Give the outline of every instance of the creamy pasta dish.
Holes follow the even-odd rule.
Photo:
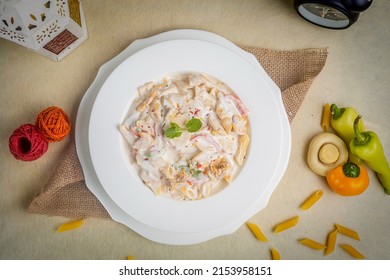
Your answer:
[[[139,87],[137,96],[119,129],[127,143],[130,151],[129,155],[136,168],[141,180],[157,195],[162,195],[179,200],[196,200],[210,196],[228,185],[233,180],[246,157],[250,138],[248,118],[249,111],[240,99],[227,85],[216,79],[207,75],[198,73],[172,75],[160,83],[149,82]]]

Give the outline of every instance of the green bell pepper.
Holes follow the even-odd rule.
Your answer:
[[[332,104],[330,109],[331,111],[331,118],[330,122],[333,129],[336,133],[345,143],[348,148],[351,141],[355,137],[354,128],[354,121],[358,115],[357,111],[351,107],[339,108],[336,104]],[[354,156],[350,151],[349,156],[349,161],[353,162],[357,164],[361,163],[361,161],[355,154]],[[364,129],[364,125],[361,120],[359,123],[359,128],[362,132]]]
[[[359,122],[362,116],[358,116],[354,121],[354,125],[353,125],[355,137],[353,139],[350,143],[350,151],[355,155],[362,159],[367,166],[377,173],[379,179],[387,194],[390,195],[390,168],[387,160],[384,153],[383,147],[378,136],[375,132],[371,131],[361,131],[359,126]]]

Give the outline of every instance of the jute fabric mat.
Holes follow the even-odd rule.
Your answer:
[[[82,168],[78,159],[75,144],[73,140],[62,156],[54,172],[47,183],[41,190],[37,196],[33,198],[28,210],[31,213],[43,214],[53,216],[62,216],[70,218],[85,218],[89,217],[110,218],[109,214],[99,201],[88,188],[85,183]],[[258,60],[268,74],[279,87],[282,93],[282,97],[289,120],[291,123],[299,109],[313,81],[324,67],[328,53],[327,49],[306,49],[291,51],[286,51],[270,50],[261,48],[242,46],[243,49],[253,54]]]

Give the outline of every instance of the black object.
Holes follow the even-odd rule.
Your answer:
[[[372,3],[372,0],[294,0],[294,7],[299,15],[310,22],[323,27],[333,29],[344,29],[349,27],[357,21],[360,13],[369,8]]]

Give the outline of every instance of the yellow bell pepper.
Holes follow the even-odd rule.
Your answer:
[[[347,196],[351,196],[358,195],[364,192],[368,188],[369,184],[369,177],[367,171],[363,165],[359,165],[349,162],[339,166],[327,173],[326,179],[331,189],[336,193],[340,195]]]

